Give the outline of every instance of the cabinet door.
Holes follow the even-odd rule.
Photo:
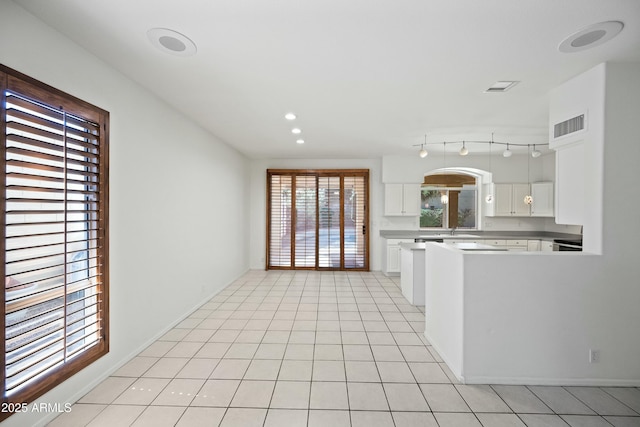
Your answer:
[[[530,251],[540,251],[541,249],[541,241],[539,240],[528,240],[527,243],[527,250]]]
[[[387,248],[387,273],[399,273],[401,265],[401,249],[399,245],[388,245]]]
[[[494,189],[495,193],[494,194],[495,216],[510,216],[513,214],[512,203],[513,193],[512,195],[513,188],[512,184],[495,184]]]
[[[524,201],[525,196],[530,195],[530,188],[529,184],[513,184],[513,216],[530,216],[530,205],[526,204]]]
[[[403,184],[403,214],[407,216],[419,216],[420,210],[420,184]]]
[[[387,216],[403,216],[403,193],[404,191],[403,184],[385,184],[385,205],[384,214]]]
[[[549,241],[541,241],[541,251],[546,252],[552,252],[553,250],[553,242]]]
[[[533,198],[533,202],[531,206],[531,216],[542,217],[554,217],[554,211],[553,182],[539,182],[531,184],[531,194]]]

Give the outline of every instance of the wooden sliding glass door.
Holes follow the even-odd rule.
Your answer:
[[[267,269],[320,269],[343,270],[369,270],[368,207],[368,170],[267,170]]]

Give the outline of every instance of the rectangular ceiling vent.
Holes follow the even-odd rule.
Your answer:
[[[581,131],[585,129],[585,114],[581,114],[581,115],[574,117],[560,123],[554,124],[554,139],[555,139],[577,132]]]
[[[498,81],[483,92],[488,93],[498,93],[505,92],[510,89],[518,83],[520,83],[517,81]]]

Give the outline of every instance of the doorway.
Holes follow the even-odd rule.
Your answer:
[[[360,169],[338,170],[276,170],[268,169],[267,174],[267,244],[266,269],[360,270],[369,271],[369,248],[368,227],[369,171]]]

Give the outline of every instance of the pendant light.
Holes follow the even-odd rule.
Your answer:
[[[448,204],[449,200],[449,196],[446,194],[446,190],[442,191],[441,192],[441,203],[444,205]]]
[[[523,200],[526,205],[530,205],[533,203],[533,199],[531,195],[531,189],[530,168],[530,159],[533,155],[532,153],[532,156],[527,155],[527,170],[529,189],[529,193],[525,196]],[[529,153],[529,150],[530,146],[528,145],[527,144],[527,149]]]
[[[465,156],[468,155],[469,152],[467,148],[466,147],[465,141],[463,141],[463,145],[459,152],[459,153],[461,156]]]
[[[421,158],[425,158],[428,154],[428,152],[424,147],[426,143],[426,133],[425,135],[425,141],[422,145],[421,143],[421,150],[419,151],[419,155]]]
[[[447,190],[443,190],[442,192],[441,190],[441,203],[444,205],[448,204],[449,200],[448,193],[447,195]],[[444,142],[443,147],[443,173],[446,174],[446,142]]]
[[[491,141],[489,145],[489,171],[492,175],[492,154],[493,136],[493,132],[492,134]],[[491,204],[493,201],[493,194],[490,193],[486,195],[485,199],[486,203]]]
[[[538,150],[537,151],[536,146],[534,143],[533,148],[533,152],[532,150],[531,155],[533,158],[537,158],[540,157],[542,153]]]

